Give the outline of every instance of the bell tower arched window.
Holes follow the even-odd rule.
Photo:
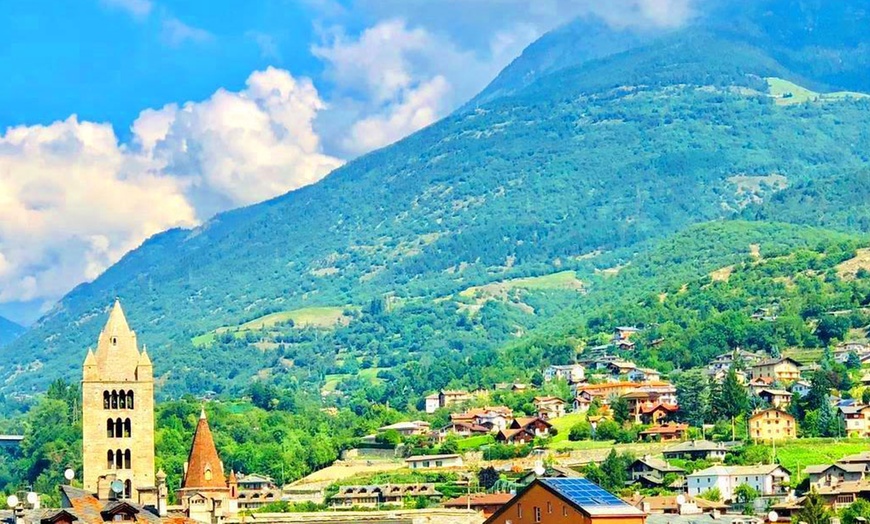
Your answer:
[[[110,407],[110,394],[108,391],[104,391],[103,396],[103,408],[105,409],[109,409]]]
[[[126,406],[127,404],[127,409],[134,409],[134,394],[132,390],[131,390],[127,392],[127,399]]]
[[[108,418],[107,423],[107,437],[110,438],[115,438],[115,424],[113,420]]]
[[[115,469],[115,454],[113,450],[109,450],[107,453],[107,469]]]
[[[118,392],[113,390],[111,396],[111,409],[118,409]]]

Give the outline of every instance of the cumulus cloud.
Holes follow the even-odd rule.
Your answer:
[[[410,27],[404,20],[393,19],[380,22],[352,38],[339,28],[325,34],[323,43],[312,48],[313,54],[323,60],[326,66],[325,76],[334,86],[332,104],[339,116],[335,116],[327,133],[336,141],[335,146],[345,155],[356,155],[391,143],[441,118],[482,88],[508,60],[514,57],[530,38],[528,28],[520,25],[512,29],[516,32],[503,31],[493,34],[488,48],[482,53],[460,48],[448,38],[418,26]]]
[[[121,145],[110,125],[79,121],[75,116],[44,126],[13,126],[0,136],[0,303],[58,298],[77,282],[92,279],[149,236],[174,226],[193,226],[218,211],[263,200],[313,182],[341,164],[340,160],[323,154],[311,123],[324,106],[310,80],[295,79],[288,72],[271,68],[251,74],[242,92],[219,90],[207,100],[142,112],[132,127],[131,143]]]

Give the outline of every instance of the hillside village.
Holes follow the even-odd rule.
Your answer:
[[[170,495],[166,472],[155,471],[151,361],[146,351],[140,350],[119,303],[115,304],[97,345],[84,362],[82,417],[84,468],[80,479],[73,470],[60,490],[60,507],[46,510],[39,494],[8,500],[12,507],[0,517],[10,524],[139,519],[142,514],[154,523],[241,523],[248,516],[262,522],[309,522],[328,512],[328,522],[381,521],[387,514],[413,522],[503,522],[506,514],[525,504],[534,515],[553,505],[607,522],[579,493],[599,489],[617,514],[656,524],[704,517],[735,523],[804,519],[807,511],[851,511],[870,497],[870,452],[838,453],[830,463],[786,463],[779,455],[791,447],[841,446],[811,437],[801,424],[820,424],[807,415],[810,400],[821,391],[823,403],[816,415],[834,414],[827,428],[853,449],[863,449],[870,432],[870,407],[866,399],[845,398],[819,386],[824,373],[843,373],[865,383],[862,367],[870,352],[868,345],[856,342],[839,344],[820,361],[811,363],[736,349],[715,358],[700,372],[718,392],[725,409],[745,405],[714,424],[692,424],[685,410],[684,385],[671,383],[657,371],[637,366],[625,357],[639,328],[616,328],[611,344],[593,349],[595,357],[542,369],[543,384],[504,383],[489,391],[442,390],[426,396],[421,418],[383,425],[345,452],[341,461],[285,486],[266,474],[224,468],[204,403],[194,432],[179,489]]]

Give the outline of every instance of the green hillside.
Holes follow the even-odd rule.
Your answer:
[[[357,366],[394,369],[411,359],[424,365],[442,362],[443,376],[429,385],[448,382],[463,360],[508,344],[583,304],[610,300],[607,275],[639,280],[625,285],[653,288],[663,276],[657,266],[638,276],[656,243],[697,224],[731,218],[753,203],[768,201],[781,187],[757,182],[748,202],[744,177],[775,177],[791,188],[832,179],[866,168],[867,156],[860,147],[870,130],[870,101],[846,96],[821,103],[779,105],[764,78],[776,77],[819,91],[813,68],[801,66],[797,72],[782,64],[777,39],[743,39],[700,26],[645,41],[626,51],[557,70],[514,92],[455,114],[394,145],[355,160],[318,183],[256,206],[224,214],[193,231],[174,230],[154,237],[94,281],[74,290],[31,330],[1,352],[0,391],[40,390],[54,376],[76,377],[87,345],[92,344],[114,296],[123,300],[131,322],[153,356],[164,394],[244,387],[253,376],[316,385],[327,375],[348,374]],[[350,326],[272,330],[261,337],[252,328],[239,337],[217,332],[274,314],[316,307],[343,308],[350,303],[363,309],[349,312]],[[574,270],[580,289],[510,286],[493,301],[458,295],[465,289]],[[737,252],[714,246],[707,261],[731,258],[749,243],[744,241]],[[702,267],[689,252],[675,267]],[[381,310],[396,312],[389,321],[376,318]],[[210,332],[226,343],[208,344]],[[782,229],[778,225],[769,234],[775,242]],[[246,352],[234,344],[259,344]]]
[[[0,317],[0,346],[3,346],[9,343],[25,331],[25,328],[3,317]]]

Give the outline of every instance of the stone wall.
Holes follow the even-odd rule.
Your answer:
[[[299,523],[314,524],[360,523],[367,524],[481,524],[485,520],[482,514],[475,511],[439,509],[376,511],[364,512],[345,512],[341,511],[331,512],[297,513],[257,513],[243,517],[235,517],[223,520],[224,524],[295,524]]]

